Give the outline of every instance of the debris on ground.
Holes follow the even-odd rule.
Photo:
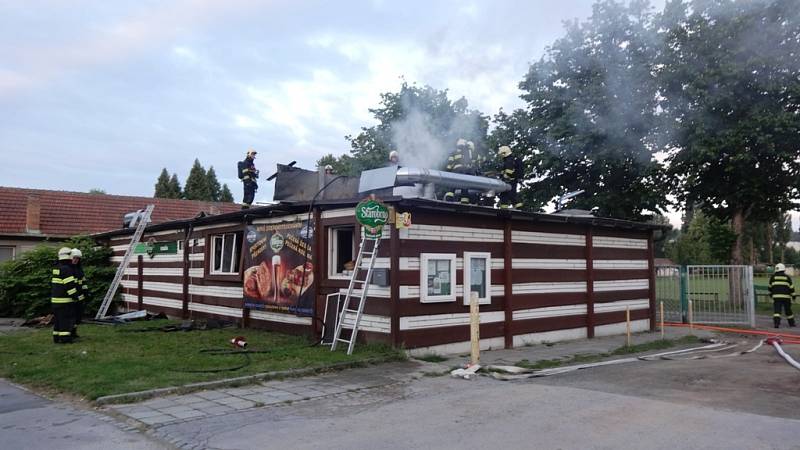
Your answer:
[[[34,327],[47,327],[52,325],[54,316],[51,314],[41,316],[29,319],[22,324],[23,326]]]

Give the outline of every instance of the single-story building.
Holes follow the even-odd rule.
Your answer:
[[[655,271],[652,236],[660,226],[605,218],[536,213],[450,203],[424,198],[384,197],[393,217],[412,218],[399,226],[390,218],[381,240],[375,267],[384,270],[381,277],[372,277],[358,340],[387,343],[421,351],[459,352],[469,348],[469,317],[465,286],[480,293],[481,348],[497,348],[623,333],[626,327],[626,309],[630,310],[633,331],[651,330],[655,325]],[[142,240],[177,243],[175,252],[133,258],[122,282],[123,309],[144,309],[184,318],[224,318],[244,325],[293,333],[321,333],[328,299],[346,292],[362,229],[355,216],[356,201],[323,200],[317,203],[301,202],[283,203],[220,215],[149,225]],[[115,263],[122,260],[134,230],[122,229],[95,235],[113,247]]]
[[[149,203],[157,205],[151,218],[153,224],[176,219],[194,217],[199,214],[218,214],[239,210],[239,206],[232,203],[209,202],[172,199],[158,199],[141,197],[6,187],[0,187],[0,262],[10,260],[42,243],[56,244],[76,235],[96,233],[121,228],[124,214],[139,210]]]

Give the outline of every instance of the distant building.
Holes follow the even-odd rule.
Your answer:
[[[151,220],[153,224],[169,221],[192,218],[201,213],[212,215],[235,211],[241,208],[235,204],[184,200],[85,193],[5,187],[0,187],[0,262],[12,259],[41,243],[56,243],[81,234],[90,234],[117,229],[122,226],[124,214],[144,208],[148,204],[156,204]]]

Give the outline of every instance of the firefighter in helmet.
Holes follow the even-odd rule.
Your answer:
[[[456,148],[448,157],[446,170],[451,172],[470,175],[476,175],[476,155],[474,143],[462,138],[457,139]],[[470,193],[467,189],[454,189],[447,191],[444,197],[444,201],[457,202],[467,204],[475,202]]]
[[[795,327],[795,320],[791,305],[794,294],[794,288],[792,279],[785,273],[786,268],[784,264],[780,263],[775,266],[775,273],[770,277],[768,287],[769,292],[773,300],[773,320],[775,328],[779,328],[781,321],[781,311],[785,314],[790,327]]]
[[[257,152],[251,149],[247,152],[245,160],[238,162],[238,174],[239,178],[243,183],[243,205],[242,209],[248,209],[251,205],[258,187],[257,181],[259,172],[255,167],[254,162]]]
[[[72,248],[64,247],[58,251],[58,260],[52,270],[51,285],[51,304],[53,315],[53,343],[70,343],[74,340],[72,334],[75,318],[75,308],[73,304],[78,298],[78,288],[75,269],[71,262],[71,256]]]
[[[498,150],[498,155],[502,160],[502,166],[500,174],[500,179],[511,186],[511,190],[500,193],[500,208],[505,209],[518,209],[522,207],[522,203],[517,201],[517,186],[522,179],[523,171],[522,161],[512,153],[510,147],[503,145]]]
[[[85,308],[86,297],[88,293],[88,286],[85,282],[85,275],[81,261],[82,259],[82,254],[81,250],[77,248],[73,248],[70,253],[71,261],[75,274],[75,279],[78,291],[77,300],[73,302],[74,312],[74,324],[72,330],[72,337],[75,338],[79,337],[77,333],[77,325],[81,324]]]

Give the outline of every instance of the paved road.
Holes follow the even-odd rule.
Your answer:
[[[169,438],[184,441],[190,446],[219,449],[280,448],[305,449],[374,448],[397,449],[422,448],[511,448],[574,449],[619,448],[660,449],[691,448],[721,449],[740,448],[797,448],[795,437],[800,421],[648,399],[625,395],[531,382],[501,382],[485,378],[469,381],[441,377],[423,379],[408,385],[351,393],[336,397],[254,410],[211,419],[202,419],[161,427],[157,433]]]
[[[56,403],[43,398],[0,379],[0,448],[9,449],[44,449],[49,450],[90,449],[106,450],[113,449],[157,449],[170,448],[141,433],[124,429],[122,425],[106,416],[92,411],[83,410],[64,403]]]

